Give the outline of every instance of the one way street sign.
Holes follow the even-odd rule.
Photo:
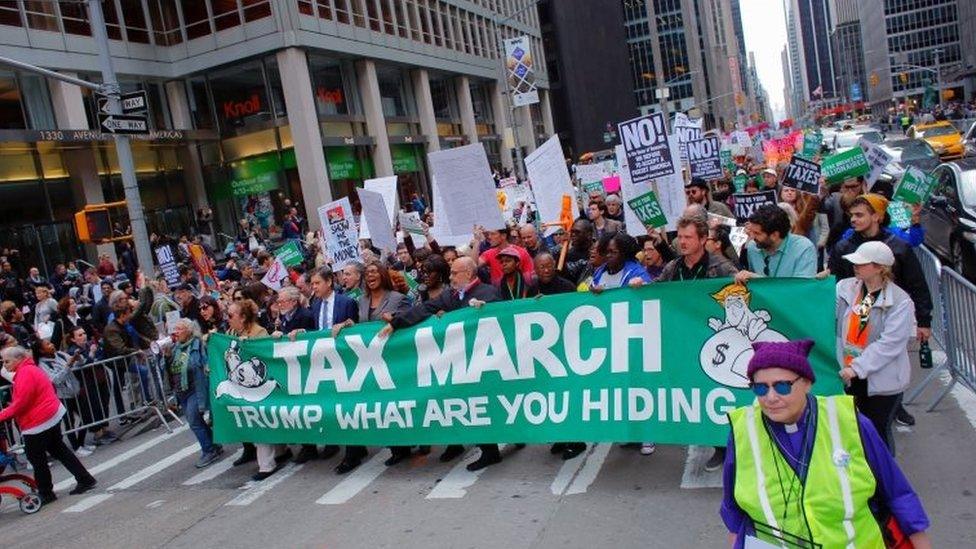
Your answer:
[[[148,122],[146,116],[119,115],[99,113],[99,127],[108,133],[126,135],[145,134],[149,134]]]
[[[148,99],[145,91],[137,91],[121,95],[119,100],[121,109],[123,114],[130,114],[144,112],[148,110]],[[110,114],[108,106],[108,98],[98,98],[98,110],[102,113]]]

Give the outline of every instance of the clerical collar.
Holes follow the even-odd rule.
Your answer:
[[[786,433],[790,433],[790,434],[798,432],[799,428],[797,424],[793,423],[789,424],[784,424],[784,428],[786,432]]]

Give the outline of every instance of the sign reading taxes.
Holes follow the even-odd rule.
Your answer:
[[[820,165],[809,160],[805,159],[798,155],[793,155],[786,169],[783,185],[787,187],[791,187],[803,192],[814,194],[819,194]]]

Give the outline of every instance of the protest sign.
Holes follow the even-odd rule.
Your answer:
[[[324,235],[323,244],[325,254],[330,260],[332,269],[336,271],[351,262],[359,260],[358,235],[350,202],[347,196],[324,205],[318,208],[318,213]]]
[[[918,168],[913,166],[908,168],[900,180],[893,196],[893,200],[900,201],[910,204],[924,204],[928,199],[936,183],[936,179],[930,175],[923,172]]]
[[[398,176],[385,177],[365,180],[363,188],[369,191],[380,193],[384,202],[389,226],[394,226],[396,219],[396,213],[399,207],[398,203],[397,186]],[[368,223],[364,216],[360,223],[360,239],[371,239],[370,231]]]
[[[180,280],[178,268],[172,246],[165,244],[154,248],[154,253],[158,263],[168,285],[172,288],[179,284]]]
[[[718,138],[714,136],[708,136],[702,139],[694,140],[686,143],[687,156],[691,177],[699,177],[706,180],[719,179],[724,175],[721,164],[720,145]]]
[[[368,322],[345,328],[334,340],[328,332],[301,333],[295,340],[268,338],[237,339],[214,333],[208,342],[214,439],[219,442],[397,445],[512,442],[543,443],[561,439],[606,442],[649,440],[671,444],[723,445],[728,438],[727,411],[755,402],[745,374],[754,341],[783,341],[811,337],[815,340],[809,359],[817,378],[815,394],[841,394],[834,350],[834,280],[758,279],[745,288],[726,278],[608,290],[599,295],[585,292],[485,304],[482,308],[463,308],[378,338],[383,322]]]
[[[744,174],[739,174],[734,176],[733,181],[733,186],[736,193],[744,192],[746,185],[748,181],[748,176]]]
[[[822,133],[818,130],[816,131],[809,131],[804,134],[803,140],[802,155],[810,160],[820,152],[822,141]]]
[[[745,226],[733,226],[730,231],[730,240],[735,250],[737,255],[741,253],[743,247],[748,241],[749,237]]]
[[[370,239],[373,246],[382,251],[391,253],[396,251],[397,244],[393,228],[388,218],[384,198],[380,193],[364,189],[358,189],[358,194],[362,208],[361,217],[364,225],[367,221],[373,228]]]
[[[426,243],[426,238],[424,232],[424,228],[418,212],[408,212],[400,211],[398,218],[401,230],[410,237],[417,248],[424,246]]]
[[[672,123],[672,134],[677,138],[679,146],[680,158],[682,162],[688,162],[687,149],[687,145],[689,142],[701,139],[703,119],[699,118],[693,120],[684,113],[678,111],[674,116]]]
[[[768,190],[756,193],[742,194],[733,194],[734,204],[734,212],[736,219],[740,222],[745,222],[760,207],[770,204],[776,205],[776,190]]]
[[[298,242],[294,240],[290,240],[275,251],[275,257],[281,260],[284,266],[289,267],[301,264],[304,260],[304,256]]]
[[[203,247],[198,244],[189,244],[188,249],[190,254],[191,262],[200,277],[201,290],[208,291],[217,288],[217,278],[213,270],[210,259]]]
[[[898,201],[893,201],[888,204],[887,211],[891,221],[891,225],[902,229],[906,229],[911,226],[911,221],[912,213],[909,205],[904,202]]]
[[[619,176],[609,176],[611,177],[606,177],[602,180],[602,184],[603,188],[606,193],[619,193],[621,186],[621,180]]]
[[[457,234],[453,233],[447,221],[448,213],[440,187],[437,183],[437,178],[432,175],[432,199],[434,216],[432,225],[429,232],[432,239],[442,246],[462,246],[470,243],[473,235],[473,227],[470,227],[466,230]]]
[[[730,227],[735,227],[737,223],[735,218],[727,217],[709,212],[707,216],[710,226],[714,222],[720,224],[726,225]]]
[[[472,232],[474,226],[480,226],[487,230],[499,230],[506,226],[501,212],[498,208],[495,185],[483,144],[477,143],[429,153],[428,157],[434,186],[447,186],[439,189],[442,197],[450,196],[451,200],[450,207],[440,211],[435,210],[437,217],[436,224],[446,223],[451,234],[467,234]]]
[[[632,184],[629,180],[629,173],[626,163],[626,153],[621,145],[615,146],[615,153],[620,166],[621,190],[621,197],[624,203],[653,190],[651,184],[647,183],[636,185]],[[624,219],[624,225],[627,233],[632,236],[636,237],[647,234],[646,228],[631,208],[623,207]]]
[[[531,184],[530,195],[534,194],[536,207],[541,222],[555,222],[559,220],[562,197],[567,194],[571,196],[576,194],[566,164],[558,136],[554,135],[525,158],[524,162]],[[602,177],[595,180],[600,181]]]
[[[287,268],[280,258],[276,257],[261,280],[263,284],[273,291],[281,290],[283,281],[287,279],[289,275]]]
[[[513,176],[511,177],[499,179],[498,187],[503,188],[517,184],[517,178]]]
[[[583,189],[587,196],[591,194],[598,193],[602,195],[605,194],[605,190],[602,181],[598,181],[596,182],[591,182],[583,184]]]
[[[863,176],[871,170],[863,150],[859,147],[854,147],[847,151],[829,156],[823,159],[821,165],[821,174],[828,183],[840,182],[849,177]]]
[[[626,202],[633,211],[644,227],[652,227],[657,228],[666,225],[667,221],[656,195],[653,191],[651,191]]]
[[[738,130],[732,133],[731,139],[733,143],[738,145],[744,149],[752,146],[752,140],[748,132],[742,130]]]
[[[627,162],[630,172],[630,179],[632,184],[646,183],[658,178],[676,173],[675,161],[678,157],[672,156],[663,113],[655,112],[642,117],[619,123],[619,134],[626,153]]]
[[[787,166],[783,183],[784,186],[795,188],[800,191],[815,194],[819,194],[820,165],[812,161],[805,159],[798,155],[794,155]]]
[[[735,166],[732,160],[732,151],[729,149],[721,149],[720,152],[720,156],[722,167],[734,172]]]
[[[869,171],[865,177],[865,180],[868,184],[868,189],[870,190],[884,171],[884,169],[894,158],[881,147],[862,138],[858,143],[864,151],[865,157],[869,166]]]
[[[579,164],[575,166],[575,174],[578,181],[582,184],[597,182],[602,182],[602,179],[610,175],[606,170],[604,163],[597,163],[595,164]]]

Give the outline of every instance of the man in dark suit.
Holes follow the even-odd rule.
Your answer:
[[[279,338],[286,334],[290,336],[305,331],[313,331],[317,329],[315,318],[310,309],[301,305],[301,294],[297,287],[287,286],[280,289],[277,296],[277,302],[279,309],[278,325],[271,336]],[[293,461],[298,464],[305,463],[318,456],[315,444],[303,444],[299,452]]]
[[[400,314],[394,315],[383,315],[388,324],[379,334],[385,337],[395,329],[415,325],[440,312],[447,312],[470,306],[481,307],[484,303],[502,300],[498,288],[481,282],[477,276],[477,264],[469,257],[460,257],[451,264],[450,276],[451,290],[442,292],[437,298],[417,305]],[[497,444],[482,444],[479,459],[467,465],[468,470],[475,471],[500,462],[502,458]],[[450,461],[463,453],[463,445],[449,445],[440,457],[441,462]]]
[[[330,268],[326,266],[314,271],[310,277],[310,284],[312,288],[313,297],[310,309],[315,330],[330,330],[335,325],[350,319],[355,322],[359,322],[358,307],[357,302],[344,295],[334,291],[333,273]],[[368,454],[365,446],[347,446],[344,458],[336,468],[337,474],[344,474],[356,468]],[[337,454],[339,450],[338,445],[325,445],[321,457],[326,460]],[[307,451],[304,445],[299,456]]]

